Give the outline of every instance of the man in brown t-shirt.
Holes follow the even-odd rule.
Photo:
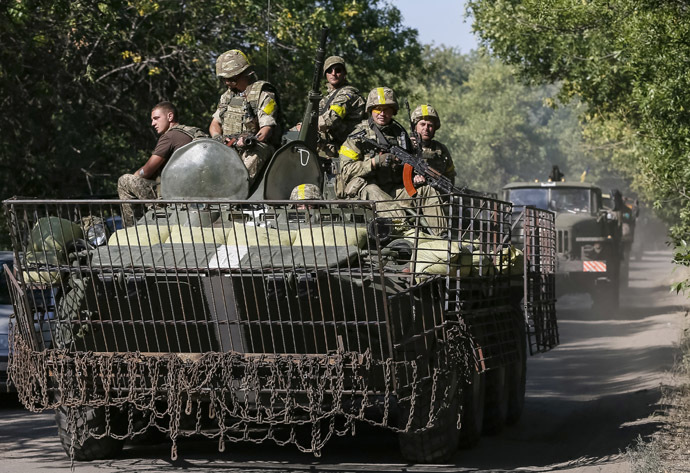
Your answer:
[[[152,109],[151,115],[152,125],[160,136],[156,146],[151,156],[145,164],[133,174],[124,174],[118,180],[118,194],[121,200],[146,199],[157,199],[156,184],[156,179],[161,173],[168,160],[177,149],[191,142],[193,138],[206,135],[197,128],[181,125],[177,122],[177,111],[171,102],[161,102]],[[125,225],[132,225],[134,221],[134,213],[131,205],[122,204],[122,217]]]

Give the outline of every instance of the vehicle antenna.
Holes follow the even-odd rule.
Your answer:
[[[271,0],[267,0],[267,13],[266,18],[267,22],[266,37],[266,81],[270,83],[270,78],[269,59],[271,39],[270,38],[270,20],[271,4]]]

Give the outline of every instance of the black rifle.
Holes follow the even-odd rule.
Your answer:
[[[238,134],[223,135],[220,139],[222,143],[230,147],[237,147],[236,144],[240,138],[244,138],[244,143],[242,148],[247,148],[252,146],[258,141],[256,135],[248,133],[236,133]]]
[[[415,146],[417,155],[420,156],[422,155],[422,145],[421,138],[417,132],[414,124],[411,117],[411,113],[409,103],[406,97],[404,100],[404,104],[407,112],[408,118],[410,125],[410,136],[411,136]]]
[[[424,177],[427,183],[442,194],[463,193],[475,193],[474,191],[470,191],[465,187],[459,188],[454,185],[451,180],[435,169],[422,159],[409,153],[398,145],[393,145],[385,146],[365,136],[365,130],[355,135],[351,138],[359,139],[371,145],[380,151],[391,154],[404,164],[403,175],[403,182],[408,195],[413,196],[417,193],[413,181],[413,172]]]

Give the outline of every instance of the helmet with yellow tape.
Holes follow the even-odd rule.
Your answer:
[[[366,113],[370,113],[372,109],[380,105],[392,105],[397,113],[399,106],[395,94],[392,89],[385,87],[378,87],[371,90],[368,96],[366,104]]]
[[[223,78],[229,78],[237,76],[250,67],[250,64],[245,54],[241,50],[233,49],[225,52],[219,56],[216,62],[216,76]]]
[[[421,120],[427,120],[435,123],[435,127],[437,130],[441,127],[440,118],[437,111],[430,105],[426,104],[419,105],[412,113],[411,116],[412,123],[415,125]]]

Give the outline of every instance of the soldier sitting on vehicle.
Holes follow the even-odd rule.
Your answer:
[[[278,123],[279,107],[275,88],[267,82],[258,80],[246,56],[240,50],[230,50],[220,55],[216,62],[216,75],[223,80],[228,89],[221,97],[209,128],[212,137],[223,141],[228,145],[236,148],[249,173],[250,186],[256,176],[274,152],[274,146],[280,143],[281,134]]]
[[[318,121],[319,137],[319,153],[330,158],[337,158],[339,148],[349,135],[364,117],[365,103],[358,90],[348,83],[346,65],[344,59],[338,56],[332,56],[326,59],[323,69],[327,82],[328,94],[323,97],[319,105],[319,117]]]
[[[437,130],[440,129],[440,118],[437,111],[430,105],[423,104],[418,106],[411,114],[412,125],[414,126],[415,133],[412,137],[413,144],[421,148],[421,157],[433,168],[442,174],[454,183],[456,175],[454,164],[450,153],[446,146],[439,142],[433,139]],[[418,136],[421,144],[415,143]]]
[[[155,130],[160,135],[156,147],[147,162],[133,174],[123,174],[118,180],[118,197],[123,200],[142,199],[154,199],[158,197],[156,188],[157,184],[156,178],[160,175],[165,165],[174,152],[181,147],[189,143],[194,139],[207,136],[203,131],[195,127],[178,124],[177,110],[172,103],[165,101],[154,106],[151,112],[151,123]],[[134,214],[131,204],[122,204],[122,217],[124,225],[132,225],[134,221]]]
[[[391,218],[400,225],[412,212],[413,205],[421,207],[421,213],[425,216],[427,230],[438,235],[445,231],[446,225],[439,196],[435,189],[425,183],[425,179],[418,175],[414,176],[414,184],[418,185],[416,199],[410,199],[404,187],[403,178],[403,166],[392,154],[379,151],[394,144],[409,151],[412,147],[405,129],[393,119],[399,108],[394,92],[390,88],[379,87],[370,91],[366,104],[366,111],[369,117],[357,126],[341,147],[339,152],[340,170],[336,183],[336,191],[338,198],[369,200],[378,201],[377,208],[383,211],[385,217]],[[378,143],[379,149],[372,142]]]

